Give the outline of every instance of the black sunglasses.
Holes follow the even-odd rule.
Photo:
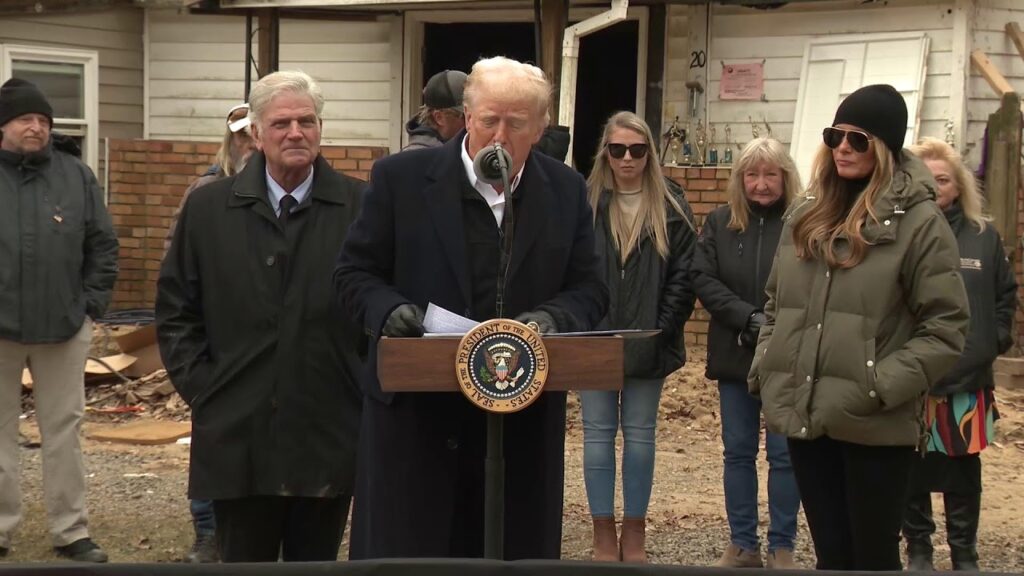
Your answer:
[[[640,159],[646,156],[648,149],[648,144],[642,143],[628,145],[617,143],[608,143],[606,146],[609,153],[613,158],[618,159],[624,158],[627,149],[633,159]]]
[[[859,153],[864,153],[868,151],[869,144],[873,137],[863,131],[849,130],[832,127],[826,127],[823,131],[823,140],[825,145],[832,149],[839,147],[845,138],[853,150]]]

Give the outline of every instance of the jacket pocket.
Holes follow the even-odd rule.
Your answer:
[[[785,372],[768,372],[766,373],[752,373],[751,378],[757,378],[759,386],[759,395],[766,425],[770,431],[788,435],[793,431],[788,430],[789,417],[795,409],[795,392],[793,375]]]
[[[872,338],[863,343],[864,348],[862,366],[863,376],[858,379],[854,398],[848,400],[846,412],[855,416],[866,416],[878,412],[882,406],[881,398],[877,390],[877,375],[876,340]]]

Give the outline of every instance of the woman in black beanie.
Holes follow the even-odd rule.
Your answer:
[[[766,325],[762,328],[749,379],[750,392],[760,395],[768,430],[787,436],[790,456],[815,548],[818,569],[851,570],[900,570],[900,527],[911,466],[924,437],[923,400],[931,386],[951,368],[962,351],[968,324],[968,304],[960,274],[957,242],[934,200],[936,184],[925,164],[902,149],[907,123],[907,108],[901,95],[889,85],[873,85],[856,90],[839,106],[833,125],[823,130],[824,144],[816,156],[806,197],[787,213],[775,264],[767,284]]]

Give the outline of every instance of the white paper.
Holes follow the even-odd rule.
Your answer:
[[[454,313],[430,302],[425,314],[424,323],[424,329],[427,334],[442,335],[463,335],[477,326],[477,322]]]

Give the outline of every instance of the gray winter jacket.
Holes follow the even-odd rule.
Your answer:
[[[97,319],[105,313],[117,274],[118,242],[97,181],[90,169],[74,156],[51,148],[39,154],[23,155],[0,150],[0,240],[0,338],[27,344],[64,342],[80,330],[86,315]]]

